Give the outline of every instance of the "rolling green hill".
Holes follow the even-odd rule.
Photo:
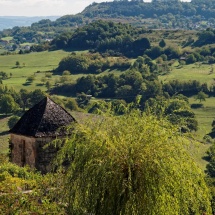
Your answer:
[[[215,0],[193,0],[190,2],[181,2],[176,0],[164,1],[163,2],[157,1],[152,1],[151,3],[133,0],[131,1],[120,1],[116,0],[112,2],[94,3],[85,8],[82,13],[75,15],[69,15],[63,16],[54,21],[47,18],[34,23],[29,27],[16,27],[0,32],[0,38],[7,36],[11,36],[14,37],[14,42],[18,41],[22,43],[25,42],[33,42],[40,43],[54,38],[60,34],[66,32],[71,32],[78,27],[85,25],[96,20],[100,19],[124,23],[129,23],[133,25],[150,29],[205,29],[209,27],[215,28],[215,21],[214,17],[215,9]]]

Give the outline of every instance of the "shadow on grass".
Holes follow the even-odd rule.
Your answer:
[[[32,84],[29,82],[27,82],[21,85],[26,86],[28,86]]]
[[[10,68],[13,69],[20,69],[24,67],[18,66],[20,67],[15,66]]]
[[[6,115],[7,114],[1,114],[0,116],[0,120],[11,116],[10,114]]]
[[[8,135],[10,133],[7,131],[2,131],[4,132],[0,132],[0,136]]]
[[[206,155],[202,157],[202,159],[208,162],[210,161],[210,157],[207,155]]]
[[[41,83],[37,83],[39,84],[36,84],[36,86],[43,86],[45,85]]]

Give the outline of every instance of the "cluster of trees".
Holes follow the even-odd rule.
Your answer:
[[[68,214],[82,214],[86,212],[96,214],[181,214],[198,214],[211,213],[210,204],[210,195],[201,173],[190,158],[189,154],[183,146],[186,141],[177,132],[174,128],[163,119],[158,120],[151,116],[136,114],[133,114],[120,117],[110,117],[106,119],[102,119],[97,122],[87,123],[78,127],[64,145],[58,156],[57,163],[61,163],[66,159],[70,161],[65,176],[65,196],[68,195]]]
[[[182,2],[177,0],[161,1],[163,2],[157,1],[152,1],[150,4],[139,1],[130,1],[116,1],[108,3],[106,2],[99,4],[92,4],[91,7],[87,7],[82,13],[84,15],[88,17],[94,17],[99,14],[107,17],[115,16],[113,17],[122,16],[140,16],[146,18],[153,18],[156,16],[158,17],[169,13],[174,15],[191,16],[199,15],[208,19],[210,18],[214,18],[213,15],[215,8],[215,4],[214,0],[208,0],[206,1],[200,0],[188,2]]]
[[[16,43],[14,44],[20,45],[18,44],[28,42],[33,43],[39,43],[43,42],[47,39],[52,39],[57,36],[57,35],[66,31],[69,31],[69,27],[74,26],[76,26],[76,21],[79,20],[78,16],[78,14],[76,19],[75,15],[73,20],[72,16],[73,18],[72,14],[71,16],[65,16],[60,18],[55,21],[52,21],[48,19],[44,19],[38,22],[34,23],[29,27],[21,27],[17,26],[12,28],[13,29],[6,29],[0,32],[0,37],[10,36],[14,39],[11,41]],[[66,22],[71,23],[68,25],[66,25]]]
[[[150,113],[154,113],[155,115],[168,116],[170,121],[174,124],[180,125],[183,131],[197,130],[197,122],[185,96],[175,98],[175,95],[182,94],[188,96],[196,95],[201,93],[205,95],[205,93],[213,95],[215,94],[215,87],[208,88],[207,84],[202,84],[197,81],[185,81],[173,80],[166,83],[162,83],[158,81],[156,70],[156,66],[148,58],[138,57],[138,58],[131,68],[119,76],[112,74],[102,76],[88,75],[77,79],[76,83],[65,83],[52,89],[52,93],[57,94],[63,94],[75,96],[77,95],[77,102],[81,108],[88,105],[90,96],[109,99],[116,99],[117,102],[98,102],[94,103],[87,108],[90,113],[102,113],[107,112],[117,114],[121,114],[129,112],[131,108],[135,107],[148,112],[150,108]]]
[[[121,58],[113,59],[105,58],[99,54],[82,54],[80,55],[78,54],[73,53],[67,57],[63,58],[59,63],[58,67],[55,69],[54,73],[63,74],[64,71],[68,71],[72,74],[97,74],[107,69],[114,69],[114,68],[126,70],[127,69],[131,66],[131,64],[127,58],[119,57]]]
[[[51,48],[70,48],[78,50],[82,49],[85,50],[90,49],[91,52],[95,52],[106,53],[105,55],[134,57],[146,55],[152,59],[160,58],[164,61],[174,59],[179,59],[180,57],[184,57],[184,62],[188,64],[205,61],[206,62],[213,63],[215,60],[215,48],[211,47],[206,47],[198,48],[195,46],[204,45],[207,41],[207,44],[214,41],[214,36],[213,30],[209,29],[198,34],[198,40],[196,41],[190,38],[183,44],[183,48],[189,45],[196,47],[192,52],[187,50],[183,51],[179,47],[171,46],[167,46],[165,40],[161,39],[158,45],[151,46],[149,39],[144,37],[144,33],[150,33],[150,31],[146,31],[142,29],[132,27],[128,25],[117,23],[101,21],[97,21],[78,29],[72,34],[67,33],[60,36],[53,40],[51,44]]]
[[[38,89],[33,91],[27,91],[26,89],[22,89],[18,92],[17,92],[12,88],[8,88],[8,87],[1,84],[0,85],[0,113],[6,114],[17,113],[20,109],[21,107],[22,111],[25,111],[26,108],[30,108],[31,107],[35,104],[39,102],[45,95],[42,91]]]
[[[208,20],[208,26],[213,25],[215,20],[213,16],[215,9],[215,4],[214,0],[211,1],[209,0],[206,1],[200,0],[188,2],[183,2],[176,0],[172,0],[168,1],[153,1],[150,3],[145,3],[141,1],[122,1],[106,2],[99,4],[93,4],[85,9],[82,13],[85,17],[93,18],[99,16],[105,18],[114,18],[125,17],[123,18],[132,17],[137,17],[146,19],[149,18],[158,20],[157,25],[153,26],[155,28],[175,28],[192,29],[197,27],[196,24],[200,25],[200,21],[204,20]]]
[[[0,84],[2,84],[2,80],[8,79],[8,74],[5,72],[1,71],[0,74]],[[12,77],[12,72],[11,75]]]
[[[188,101],[188,98],[180,94],[170,97],[161,96],[157,96],[153,98],[148,99],[143,105],[141,102],[142,97],[139,94],[132,103],[127,103],[123,100],[116,99],[112,100],[105,100],[93,101],[89,102],[87,95],[82,93],[77,95],[77,101],[79,106],[89,111],[87,112],[99,115],[123,115],[131,113],[133,110],[141,108],[143,112],[149,115],[153,115],[158,118],[164,118],[166,119],[178,128],[181,132],[185,133],[193,131],[197,131],[198,127],[198,123]],[[82,99],[81,103],[79,103],[80,96]]]
[[[141,38],[138,36],[146,31],[142,29],[135,28],[127,24],[116,23],[112,22],[107,22],[99,20],[89,24],[89,25],[79,28],[72,34],[65,34],[61,35],[54,40],[50,43],[57,48],[63,48],[82,49],[86,50],[87,49],[92,49],[92,51],[106,52],[110,51],[128,56],[132,56],[133,57],[138,56],[143,54],[146,49],[150,48],[150,41],[146,38]]]
[[[142,95],[144,101],[150,98],[166,93],[171,96],[179,93],[188,96],[196,95],[198,92],[202,91],[207,94],[215,95],[215,86],[208,87],[207,83],[202,84],[198,81],[194,80],[184,81],[174,80],[164,83],[159,82],[157,76],[157,65],[150,61],[148,57],[139,57],[130,69],[123,73],[119,76],[112,74],[102,76],[88,75],[77,79],[76,83],[69,83],[60,85],[55,87],[52,92],[57,94],[61,94],[66,93],[74,96],[78,93],[82,93],[82,92],[95,97],[106,98],[116,98],[123,99],[128,102],[134,101],[137,95]]]
[[[213,120],[212,125],[211,123],[212,128],[211,133],[210,131],[209,135],[211,138],[215,138],[215,120]],[[215,177],[215,174],[214,175]]]
[[[94,121],[90,120],[83,124],[76,124],[71,136],[67,137],[62,145],[62,139],[56,139],[53,144],[57,147],[61,145],[53,166],[58,172],[44,175],[26,168],[19,167],[6,161],[0,156],[0,183],[1,191],[0,200],[0,211],[5,214],[16,213],[28,214],[32,212],[39,214],[47,213],[56,214],[122,214],[128,215],[133,214],[182,214],[186,215],[195,214],[212,214],[212,209],[210,193],[205,180],[205,176],[193,160],[185,147],[190,140],[181,134],[163,118],[159,119],[155,117],[137,112],[133,112],[120,117],[98,118]],[[65,168],[62,164],[66,160],[68,164]]]
[[[200,31],[198,35],[198,39],[195,43],[195,45],[200,45],[198,46],[202,45],[213,44],[215,41],[215,30],[211,28],[209,28],[205,30],[201,32]],[[215,49],[214,52],[215,54]]]
[[[19,27],[17,26],[11,29],[6,29],[0,32],[0,37],[11,36],[15,45],[19,45],[20,43],[29,42],[39,44],[47,40],[53,39],[57,36],[59,36],[56,40],[57,47],[64,47],[68,41],[68,37],[64,35],[60,36],[59,35],[65,32],[69,32],[70,35],[78,26],[82,26],[88,24],[93,21],[103,18],[114,19],[126,19],[132,17],[136,26],[142,18],[146,19],[148,18],[157,20],[151,28],[178,28],[189,29],[198,28],[198,25],[201,25],[201,21],[207,20],[207,26],[212,28],[215,24],[214,14],[215,10],[215,4],[214,0],[196,0],[189,2],[183,2],[174,0],[158,2],[160,1],[153,1],[150,3],[145,3],[141,1],[132,1],[114,1],[112,2],[94,3],[86,8],[82,13],[75,15],[67,15],[60,18],[55,21],[45,19],[33,24],[29,27]],[[121,43],[120,39],[117,40],[105,41],[105,45],[113,46],[114,43]],[[123,38],[123,44],[126,42],[126,38]],[[104,48],[104,44],[101,44],[101,49]]]

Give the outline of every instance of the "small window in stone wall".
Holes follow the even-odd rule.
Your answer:
[[[21,162],[22,166],[25,166],[26,162],[26,145],[25,140],[22,140],[20,145],[18,146],[20,146],[21,158]]]

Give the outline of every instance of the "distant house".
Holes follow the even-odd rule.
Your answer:
[[[11,160],[14,163],[20,166],[28,165],[33,168],[37,169],[43,173],[45,173],[51,170],[50,162],[58,150],[52,146],[45,148],[43,146],[50,142],[57,137],[60,138],[64,137],[67,133],[65,126],[69,125],[76,122],[75,118],[74,118],[63,108],[50,99],[51,98],[46,97],[41,101],[33,107],[26,112],[17,123],[10,131],[10,138]]]

